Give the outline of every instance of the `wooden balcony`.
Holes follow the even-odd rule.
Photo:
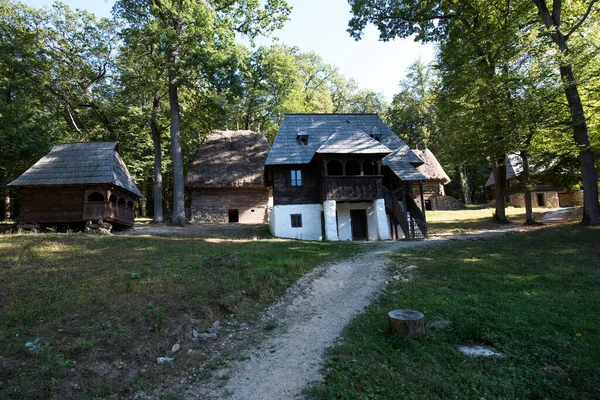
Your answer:
[[[323,181],[322,190],[322,200],[349,201],[371,201],[379,198],[383,198],[382,187],[382,176],[378,175],[376,176],[343,176],[325,177]]]
[[[84,202],[83,219],[86,221],[91,220],[95,222],[98,220],[102,220],[106,222],[128,226],[133,226],[134,222],[134,210],[125,206],[120,206],[111,202],[106,201],[104,202]]]

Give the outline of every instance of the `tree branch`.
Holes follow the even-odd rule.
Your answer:
[[[590,3],[586,12],[579,22],[566,34],[565,39],[566,40],[568,40],[572,33],[573,33],[583,24],[590,14],[593,7],[597,1],[598,0],[592,0]]]
[[[545,2],[545,0],[532,0],[535,5],[537,6],[538,10],[543,22],[547,28],[551,28],[555,26],[553,18],[549,11]]]
[[[553,4],[552,17],[557,28],[560,28],[561,22],[561,20],[562,0],[553,0]]]

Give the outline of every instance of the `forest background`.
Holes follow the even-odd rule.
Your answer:
[[[597,176],[600,121],[600,21],[597,1],[554,2],[550,8],[541,0],[496,3],[428,1],[422,2],[351,0],[352,12],[348,32],[358,40],[368,22],[376,25],[383,41],[405,36],[436,45],[436,58],[430,65],[419,60],[410,66],[390,104],[381,93],[361,87],[315,53],[280,44],[254,46],[255,39],[278,31],[290,16],[290,6],[283,0],[256,1],[118,0],[113,9],[113,19],[101,18],[57,3],[52,9],[37,9],[15,1],[0,0],[0,179],[5,217],[18,215],[18,194],[5,187],[58,143],[78,141],[119,141],[123,157],[144,196],[137,213],[161,221],[166,213],[174,224],[185,222],[183,179],[187,164],[208,133],[216,129],[249,129],[263,133],[272,141],[285,113],[377,113],[412,148],[431,148],[453,180],[446,191],[466,203],[490,201],[484,184],[492,169],[500,183],[506,154],[519,152],[534,173],[525,184],[529,188],[542,181],[573,189],[586,184],[586,222],[598,223]],[[495,214],[503,220],[504,203],[500,200]],[[573,86],[581,105],[581,114],[574,103]],[[241,33],[249,39],[246,45],[235,39]]]

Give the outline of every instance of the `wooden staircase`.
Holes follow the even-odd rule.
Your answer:
[[[407,194],[405,202],[400,202],[392,191],[387,188],[382,187],[386,207],[386,211],[390,213],[392,217],[392,223],[400,226],[404,234],[405,240],[409,240],[422,239],[427,237],[427,224],[423,214],[411,196]]]

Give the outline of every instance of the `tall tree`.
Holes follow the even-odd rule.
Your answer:
[[[232,1],[224,0],[216,0],[201,2],[190,0],[118,0],[114,9],[115,14],[125,19],[130,25],[130,29],[137,29],[152,37],[164,55],[170,112],[170,127],[173,170],[173,209],[172,224],[183,224],[187,221],[184,206],[184,181],[181,139],[181,126],[182,114],[180,100],[180,91],[190,87],[203,86],[197,80],[206,77],[216,63],[221,61],[221,53],[233,45],[236,31],[253,38],[261,34],[267,34],[280,27],[289,15],[290,10],[284,0],[267,0],[262,8],[257,0]]]
[[[501,43],[501,47],[509,48],[511,39],[517,39],[525,33],[535,32],[531,7],[534,3],[537,10],[560,54],[558,59],[565,92],[571,113],[571,118],[576,142],[580,148],[581,167],[585,194],[584,223],[600,224],[600,206],[598,202],[597,178],[593,160],[593,154],[584,112],[571,62],[572,55],[568,44],[570,37],[597,13],[595,4],[598,0],[578,1],[564,8],[561,0],[554,0],[551,12],[543,0],[508,2],[501,4],[470,1],[456,3],[433,0],[416,2],[401,0],[349,0],[354,15],[350,22],[349,32],[358,39],[367,23],[374,23],[380,31],[380,37],[385,41],[397,36],[407,37],[414,34],[419,40],[445,43],[456,29],[468,29],[482,37],[482,43],[491,45]],[[568,7],[570,12],[569,29],[562,29],[563,14]],[[510,64],[494,65],[490,72],[510,66]],[[480,60],[489,61],[487,52],[480,53]],[[518,28],[511,31],[502,31],[509,24]],[[485,29],[478,28],[487,24],[480,24],[491,17],[492,19]],[[470,36],[463,43],[468,46],[474,37]],[[499,158],[494,157],[493,165],[502,164]],[[497,185],[504,181],[497,178]],[[494,170],[503,170],[496,166]]]
[[[569,40],[573,34],[578,32],[588,19],[600,16],[598,11],[600,7],[596,6],[597,0],[581,1],[568,5],[571,12],[569,16],[567,26],[563,30],[563,5],[561,0],[554,0],[550,11],[545,0],[532,0],[536,7],[549,35],[560,53],[558,60],[560,75],[564,86],[564,90],[571,114],[574,137],[579,148],[579,152],[584,190],[584,215],[583,220],[584,224],[600,225],[600,205],[598,201],[598,178],[594,163],[592,147],[583,105],[579,92],[578,86],[573,67]]]
[[[419,59],[407,68],[406,77],[400,83],[400,92],[394,96],[391,106],[386,114],[386,118],[393,130],[412,148],[427,148],[434,144],[436,131],[433,88],[435,83],[432,70]]]

